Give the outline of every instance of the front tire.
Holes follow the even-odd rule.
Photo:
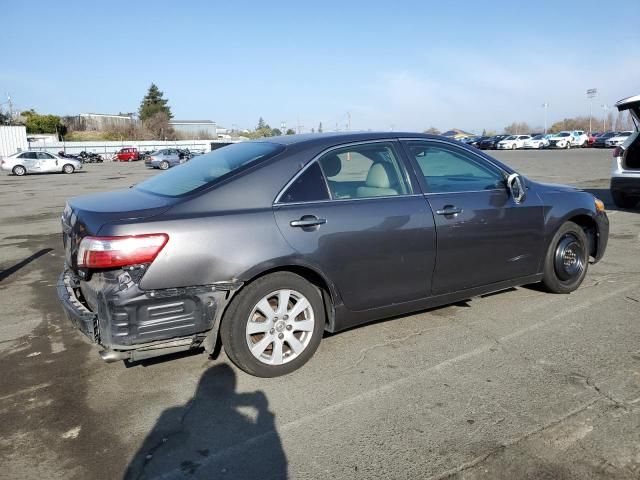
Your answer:
[[[566,222],[558,229],[551,242],[545,258],[543,284],[549,292],[565,294],[575,291],[581,284],[587,272],[589,256],[589,244],[585,233],[580,226],[572,222]]]
[[[74,169],[73,165],[69,164],[65,164],[62,169],[63,173],[68,174],[73,174],[75,169]]]
[[[220,332],[222,343],[228,356],[234,364],[247,373],[261,377],[275,377],[287,374],[301,367],[313,356],[321,340],[325,324],[325,313],[322,299],[318,288],[303,278],[290,272],[277,272],[260,278],[243,288],[232,301],[227,310],[222,321]]]
[[[26,173],[26,168],[20,165],[18,165],[14,167],[12,171],[14,175],[19,176],[24,176]]]
[[[169,162],[165,161],[162,161],[159,166],[160,169],[162,170],[166,170],[170,167]]]

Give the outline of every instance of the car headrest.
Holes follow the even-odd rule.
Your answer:
[[[372,165],[369,170],[366,181],[366,185],[370,187],[379,188],[391,188],[391,183],[387,165],[381,162],[377,162]]]
[[[342,162],[340,158],[335,154],[330,154],[322,159],[321,163],[326,177],[333,177],[339,174],[341,170],[342,166]]]

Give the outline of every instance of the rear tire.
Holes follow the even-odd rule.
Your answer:
[[[627,209],[631,209],[635,207],[640,199],[633,197],[629,197],[620,192],[611,191],[612,198],[615,205],[619,208]]]
[[[18,165],[14,167],[12,171],[14,175],[19,176],[24,176],[26,173],[26,168],[20,165]]]
[[[260,377],[276,377],[290,373],[304,365],[313,355],[320,344],[325,324],[325,315],[323,302],[318,288],[299,275],[288,272],[277,272],[257,279],[241,290],[233,299],[223,317],[220,330],[221,340],[227,355],[234,364],[247,373]]]
[[[586,235],[580,226],[572,222],[566,222],[558,229],[549,246],[544,263],[544,276],[542,282],[548,291],[555,293],[567,294],[576,290],[581,284],[587,274],[589,255],[589,244]]]

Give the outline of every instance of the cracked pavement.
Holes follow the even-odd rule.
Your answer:
[[[2,248],[0,284],[0,360],[4,377],[0,387],[0,476],[14,479],[39,477],[74,479],[216,478],[509,479],[518,478],[633,479],[640,478],[640,212],[615,210],[607,191],[611,151],[603,150],[495,152],[497,157],[537,180],[574,184],[595,193],[605,200],[612,225],[609,246],[603,261],[591,267],[582,287],[570,296],[549,295],[534,286],[517,288],[433,310],[379,322],[325,337],[311,362],[293,375],[275,379],[255,379],[234,368],[223,355],[212,361],[203,354],[180,355],[127,368],[123,363],[106,365],[65,319],[56,299],[55,284],[62,260],[58,219],[67,196],[125,187],[153,174],[138,163],[89,165],[83,174],[0,177],[0,244]]]

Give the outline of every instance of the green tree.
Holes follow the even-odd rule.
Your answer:
[[[424,131],[424,133],[428,134],[439,135],[441,134],[441,131],[438,129],[434,127],[431,127]]]
[[[525,122],[513,122],[512,124],[505,127],[504,132],[508,134],[526,134],[531,132],[530,126]]]
[[[256,130],[261,130],[268,126],[267,125],[264,120],[263,117],[260,117],[257,125]]]
[[[323,133],[323,127],[322,122],[319,122],[318,129],[317,128],[318,133]]]
[[[54,115],[40,115],[32,109],[21,114],[26,118],[25,124],[27,133],[37,134],[39,133],[60,134],[64,134],[66,130],[59,117]]]
[[[273,128],[272,130],[271,128],[271,136],[278,136],[282,135],[282,131],[281,130],[277,128]]]
[[[163,98],[164,94],[156,85],[152,83],[142,101],[138,113],[140,118],[143,122],[151,118],[159,112],[165,113],[168,119],[172,118],[171,110],[168,104],[168,99]]]
[[[287,128],[286,135],[294,135],[295,133],[295,131],[293,129],[289,128],[288,130]]]

